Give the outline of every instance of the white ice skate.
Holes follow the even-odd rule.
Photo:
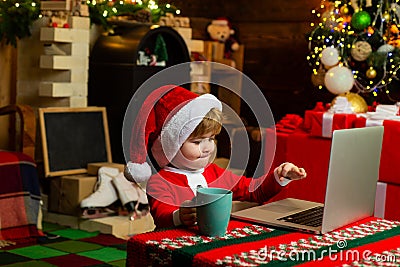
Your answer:
[[[144,192],[140,192],[140,187],[134,183],[128,181],[122,172],[114,178],[113,176],[113,181],[114,185],[118,192],[119,198],[121,202],[132,215],[133,219],[140,218],[143,214],[142,210],[148,211],[148,205],[147,198]]]
[[[86,198],[81,201],[80,205],[82,209],[84,209],[82,218],[98,218],[102,217],[109,216],[116,213],[107,207],[118,200],[118,196],[112,182],[113,178],[119,174],[119,170],[116,168],[105,167],[101,167],[98,172],[98,180],[96,184],[96,188],[95,192]]]

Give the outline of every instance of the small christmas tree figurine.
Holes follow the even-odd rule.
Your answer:
[[[392,97],[399,92],[398,71],[400,67],[400,40],[399,36],[400,20],[400,9],[399,0],[338,0],[323,0],[319,8],[312,11],[317,17],[319,22],[311,25],[315,28],[308,35],[310,54],[308,60],[313,69],[313,76],[320,76],[323,72],[325,76],[324,83],[313,83],[320,88],[324,86],[331,92],[336,94],[351,90],[364,95],[376,97],[383,95],[392,102],[397,101]],[[340,73],[346,76],[342,79]]]
[[[157,65],[160,65],[165,66],[167,61],[168,61],[168,54],[166,44],[161,34],[158,34],[156,40],[154,51],[154,53],[156,57]]]

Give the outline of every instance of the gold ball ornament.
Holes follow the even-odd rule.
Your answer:
[[[314,73],[311,74],[311,80],[312,84],[316,87],[320,86],[324,86],[324,81],[326,72],[323,68],[319,68],[321,69],[318,69],[316,74]]]
[[[383,15],[383,19],[388,22],[390,19],[390,14],[386,11]]]
[[[376,77],[377,73],[377,71],[372,67],[370,67],[366,72],[366,76],[370,79],[374,79]]]
[[[365,41],[356,41],[351,49],[351,54],[353,58],[357,61],[364,61],[368,58],[372,51],[371,45],[367,42]]]
[[[340,94],[332,100],[331,105],[333,106],[335,103],[337,97],[342,96],[342,97],[345,96],[353,108],[354,112],[359,113],[364,113],[368,111],[368,106],[364,98],[359,95],[355,93],[347,92],[349,93],[341,94]]]
[[[347,5],[345,5],[340,8],[340,13],[343,15],[347,15],[349,12],[349,7],[348,9]]]

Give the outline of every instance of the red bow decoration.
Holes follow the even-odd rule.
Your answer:
[[[295,131],[303,122],[303,118],[300,116],[296,114],[288,114],[280,120],[275,126],[277,132],[287,133],[291,133]]]

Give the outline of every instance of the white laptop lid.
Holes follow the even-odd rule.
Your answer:
[[[322,232],[325,233],[373,214],[375,201],[376,189],[379,173],[380,160],[383,135],[383,126],[357,128],[342,130],[337,130],[333,132],[328,175],[325,199],[325,204],[322,227]]]
[[[383,126],[378,126],[374,127],[339,130],[334,131],[332,141],[327,182],[322,223],[320,227],[315,227],[282,221],[281,218],[314,207],[323,205],[324,204],[290,198],[285,199],[243,210],[237,211],[232,213],[232,217],[244,220],[275,226],[301,230],[310,231],[317,233],[326,233],[361,219],[372,215],[374,210],[375,194],[379,171],[380,159],[383,135]]]

